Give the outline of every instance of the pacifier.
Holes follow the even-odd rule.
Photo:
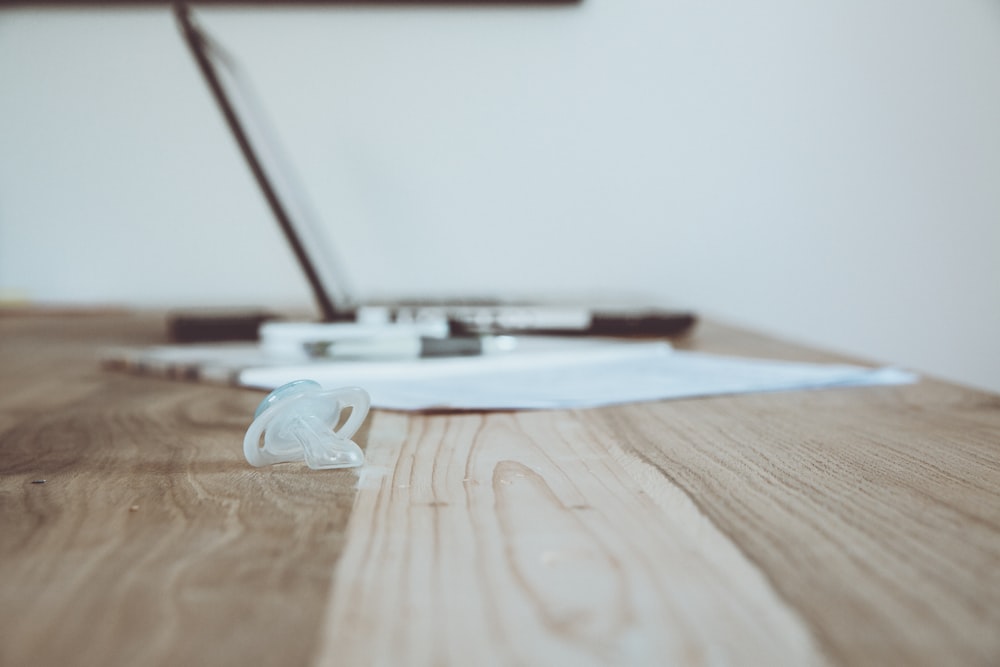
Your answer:
[[[277,388],[264,398],[256,410],[251,424],[244,438],[244,453],[248,462],[255,467],[302,460],[312,469],[330,469],[356,467],[364,464],[364,454],[358,445],[350,439],[357,431],[367,415],[370,405],[370,397],[364,389],[353,387],[325,390],[314,380],[297,380]],[[340,428],[336,428],[344,411],[349,408],[351,413]]]

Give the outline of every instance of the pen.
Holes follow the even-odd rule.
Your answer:
[[[381,337],[364,339],[358,338],[327,341],[303,341],[303,348],[308,356],[315,359],[354,360],[380,360],[445,357],[473,356],[508,352],[516,348],[516,339],[511,336],[471,335],[440,337],[417,336],[411,337]]]

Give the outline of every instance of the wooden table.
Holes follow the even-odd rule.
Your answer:
[[[298,463],[253,470],[243,460],[240,441],[261,393],[105,372],[96,355],[105,345],[159,343],[165,327],[158,316],[120,313],[62,315],[0,314],[0,665],[617,665],[1000,664],[1000,397],[926,379],[912,386],[796,392],[651,403],[594,410],[416,415],[374,410],[359,438],[369,463],[358,471],[315,472]],[[832,357],[707,323],[685,344],[696,349],[801,360],[828,360]]]

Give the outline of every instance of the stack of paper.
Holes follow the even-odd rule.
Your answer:
[[[524,409],[583,408],[632,402],[740,393],[910,383],[917,379],[913,374],[892,368],[875,369],[849,365],[809,364],[730,357],[672,350],[668,344],[607,341],[539,340],[534,344],[528,339],[517,352],[503,355],[387,362],[335,362],[250,368],[238,373],[239,384],[268,389],[296,379],[311,378],[328,387],[359,385],[370,393],[373,407],[403,410],[460,409]]]

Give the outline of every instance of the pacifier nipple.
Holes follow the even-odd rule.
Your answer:
[[[355,387],[325,390],[313,380],[298,380],[275,389],[259,405],[244,440],[244,453],[248,462],[257,467],[278,463],[304,460],[312,469],[330,469],[356,467],[364,464],[364,454],[358,445],[350,439],[361,425],[369,410],[370,398],[365,390]],[[336,429],[344,410],[350,408],[350,415],[340,428]]]

